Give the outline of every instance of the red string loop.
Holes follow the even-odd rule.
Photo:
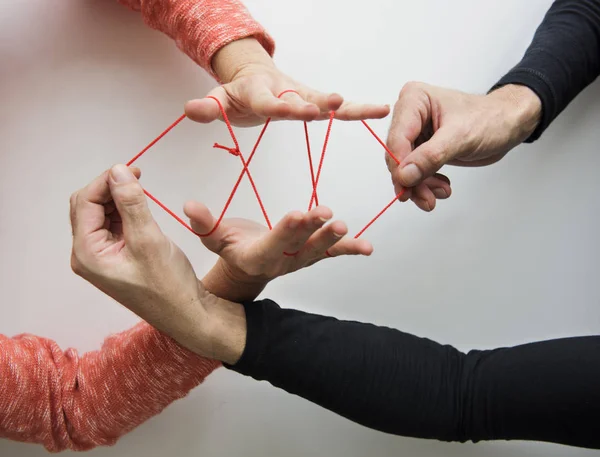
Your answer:
[[[229,147],[216,143],[212,147],[225,150],[229,153],[240,158],[243,168],[238,177],[220,215],[212,229],[206,233],[198,233],[186,222],[148,191],[144,189],[145,194],[166,212],[189,231],[200,237],[207,237],[212,235],[219,227],[235,195],[244,176],[247,176],[268,227],[272,231],[272,226],[265,207],[259,193],[256,185],[248,167],[253,159],[266,130],[272,119],[267,119],[259,135],[247,160],[242,153],[227,114],[217,97],[210,96],[217,104],[235,147]],[[315,206],[319,205],[317,190],[328,145],[335,113],[331,112],[316,174],[313,165],[307,122],[304,122],[304,130],[307,149],[312,189],[311,197],[308,208],[309,212]],[[185,114],[181,116],[128,162],[126,166],[130,166],[136,161],[159,141],[185,118]],[[357,239],[395,203],[404,192],[403,189],[363,228],[353,238]],[[362,120],[361,122],[398,165],[400,162],[366,122]],[[278,95],[278,99],[288,93],[300,94],[294,90],[285,90]],[[283,255],[291,257],[297,255],[300,251],[292,253],[283,252]],[[332,257],[329,251],[325,251],[327,257]]]

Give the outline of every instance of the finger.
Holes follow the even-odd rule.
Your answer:
[[[311,121],[316,119],[320,115],[320,111],[319,107],[312,103],[307,102],[304,98],[294,91],[286,91],[277,98],[288,105],[289,112],[286,118],[289,120],[294,120]]]
[[[192,228],[201,238],[202,243],[212,252],[219,254],[223,248],[227,226],[226,222],[222,222],[217,228],[216,225],[217,221],[209,210],[204,204],[194,201],[189,201],[184,206],[184,212],[189,219]]]
[[[319,206],[304,214],[298,230],[294,233],[293,237],[289,239],[288,243],[283,252],[288,256],[297,254],[312,235],[334,216],[332,212],[329,208],[323,206]]]
[[[361,104],[350,102],[346,102],[336,111],[335,116],[336,119],[346,121],[352,121],[368,119],[378,119],[385,118],[390,113],[390,109],[389,105]]]
[[[304,217],[303,212],[295,211],[288,214],[277,223],[273,229],[257,241],[256,248],[263,258],[271,260],[279,259],[283,253],[293,254],[293,251],[287,251],[294,243],[295,238],[297,237]]]
[[[373,246],[369,241],[362,239],[356,239],[345,237],[340,240],[331,247],[327,249],[326,255],[330,257],[336,257],[344,255],[357,255],[370,256],[373,251]]]
[[[283,100],[276,97],[268,87],[258,81],[253,81],[249,87],[245,87],[243,92],[245,100],[241,100],[256,114],[266,118],[281,119],[285,119],[289,117],[291,112],[291,105]]]
[[[116,165],[109,171],[107,180],[110,190],[110,194],[119,213],[122,222],[123,232],[127,243],[131,248],[135,249],[137,242],[147,241],[147,236],[153,236],[160,232],[158,227],[153,218],[148,206],[146,196],[136,176],[129,168],[124,165]]]
[[[446,199],[450,197],[452,192],[451,184],[449,179],[444,175],[437,173],[432,176],[433,177],[426,178],[423,182],[433,193],[437,199]]]
[[[392,171],[394,181],[399,183],[404,186],[411,187],[419,183],[425,178],[431,176],[435,173],[446,163],[454,158],[458,153],[460,146],[460,139],[455,137],[452,129],[442,127],[430,139],[422,144],[404,158],[399,167]]]
[[[327,116],[329,112],[333,111],[337,111],[343,105],[344,101],[342,96],[338,94],[334,93],[326,94],[318,91],[312,90],[305,90],[300,92],[303,98],[308,102],[313,104],[317,106],[320,112]]]
[[[319,230],[310,237],[303,248],[298,255],[298,256],[302,263],[310,262],[316,259],[326,257],[326,251],[339,241],[342,237],[346,235],[348,231],[346,224],[341,221],[336,221]]]
[[[412,192],[411,199],[418,207],[424,211],[429,212],[435,209],[436,203],[436,197],[433,192],[425,183],[422,183],[412,188]]]
[[[221,113],[217,104],[211,98],[204,98],[202,99],[197,99],[189,101],[185,104],[184,109],[186,116],[191,120],[200,123],[209,123],[221,118]]]

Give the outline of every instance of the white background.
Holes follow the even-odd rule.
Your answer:
[[[596,83],[577,99],[536,145],[519,147],[498,165],[480,170],[446,169],[453,182],[454,196],[428,215],[409,204],[398,204],[365,235],[376,247],[372,258],[334,259],[271,284],[266,294],[285,306],[387,325],[467,349],[512,345],[541,339],[598,333],[600,319],[597,154],[600,137],[600,86]],[[3,293],[0,332],[10,335],[27,332],[55,339],[63,348],[75,347],[82,352],[98,348],[105,336],[133,325],[137,319],[70,272],[69,195],[114,163],[128,160],[181,113],[184,101],[207,93],[214,83],[166,37],[145,27],[138,15],[109,0],[2,0],[0,7],[0,213],[0,289]],[[249,8],[277,40],[276,63],[295,78],[323,90],[334,90],[353,100],[393,104],[402,85],[413,79],[482,94],[520,58],[551,0],[461,0],[283,1],[247,0]],[[114,448],[91,451],[94,456],[393,456],[588,456],[596,453],[564,447],[529,443],[447,444],[389,436],[366,429],[275,388],[221,369],[188,396],[122,439]],[[211,148],[214,141],[229,142],[223,125],[198,126],[187,120],[141,160],[145,186],[180,212],[185,199],[196,198],[218,213],[240,168],[237,159]],[[335,123],[322,178],[321,199],[356,232],[391,198],[393,192],[380,147],[359,123]],[[251,169],[273,220],[307,205],[310,190],[301,123],[272,125]],[[161,226],[189,255],[201,276],[215,260],[196,239],[152,205]],[[229,214],[262,219],[246,180]],[[1,442],[0,455],[33,457],[46,454],[40,446]],[[315,153],[320,149],[325,124],[311,125]],[[245,152],[257,136],[257,130],[237,131]],[[371,122],[375,130],[385,138],[390,119]]]

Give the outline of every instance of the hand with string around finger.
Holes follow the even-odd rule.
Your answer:
[[[374,251],[371,243],[363,239],[345,238],[349,230],[343,221],[329,222],[334,215],[328,207],[319,206],[305,213],[297,211],[290,212],[270,230],[261,224],[245,219],[223,219],[220,225],[216,226],[216,220],[205,205],[193,201],[186,203],[184,210],[190,221],[190,225],[196,233],[211,233],[201,238],[202,243],[211,251],[220,256],[220,268],[228,279],[242,283],[249,287],[263,287],[273,279],[312,265],[328,257],[336,257],[344,255],[358,255],[369,256]]]
[[[212,59],[212,68],[222,84],[211,91],[203,98],[189,101],[185,106],[185,113],[189,119],[202,123],[209,123],[218,119],[224,120],[221,110],[217,107],[211,99],[215,99],[219,101],[232,125],[239,127],[248,127],[261,125],[269,119],[274,121],[281,120],[299,120],[307,122],[328,119],[331,112],[335,112],[336,119],[349,121],[368,119],[380,119],[386,117],[390,111],[389,106],[380,104],[364,104],[347,101],[339,94],[321,92],[295,80],[278,69],[271,57],[255,38],[245,38],[233,42],[220,49]]]

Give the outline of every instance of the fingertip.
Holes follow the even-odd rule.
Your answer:
[[[391,112],[391,108],[389,104],[385,104],[387,105],[382,106],[375,110],[374,109],[373,118],[379,119],[387,117],[390,113]]]
[[[363,255],[364,256],[369,256],[373,253],[374,249],[372,245],[369,241],[365,240],[359,240],[361,239],[357,240],[358,246],[357,246],[359,254]]]
[[[194,204],[197,202],[193,201],[188,201],[184,203],[184,205],[183,210],[185,215],[189,218],[190,216],[193,212]]]
[[[426,212],[430,212],[434,210],[435,208],[435,197],[432,201],[428,199],[418,197],[414,196],[416,197],[412,197],[412,201],[422,210]]]
[[[197,99],[189,101],[184,105],[184,110],[185,114],[190,120],[201,123],[209,123],[219,118],[220,112],[219,108],[216,102],[209,98],[205,98],[201,99]]]
[[[137,167],[133,166],[130,166],[129,168],[130,170],[138,180],[140,179],[141,175],[141,169]]]
[[[184,213],[188,218],[197,220],[201,220],[208,217],[212,218],[210,211],[207,206],[199,202],[191,200],[184,204]]]
[[[319,107],[313,104],[301,105],[296,105],[290,104],[289,107],[290,108],[287,117],[290,120],[301,120],[307,122],[313,121],[319,117],[320,113]]]
[[[341,221],[335,221],[330,225],[330,229],[333,234],[336,238],[341,238],[344,236],[348,233],[348,229],[345,223]]]
[[[413,187],[417,185],[423,178],[423,173],[419,167],[414,163],[410,163],[405,165],[401,165],[398,169],[397,176],[398,182],[405,187]]]
[[[432,191],[436,198],[437,199],[443,200],[449,198],[451,195],[451,190],[448,186],[448,188],[443,187],[440,187],[432,189]]]
[[[137,181],[135,174],[132,169],[123,164],[117,164],[110,168],[109,175],[109,183],[114,184],[128,184]]]
[[[327,101],[327,107],[329,111],[337,111],[342,105],[344,101],[343,97],[341,95],[336,93],[333,93],[328,96]]]
[[[325,223],[326,222],[330,220],[333,216],[333,213],[331,209],[325,206],[320,205],[315,208],[308,213],[307,213],[311,218],[318,219]]]
[[[298,211],[294,211],[289,213],[285,216],[284,221],[285,227],[291,229],[295,229],[299,227],[303,220],[304,215],[302,212]]]

